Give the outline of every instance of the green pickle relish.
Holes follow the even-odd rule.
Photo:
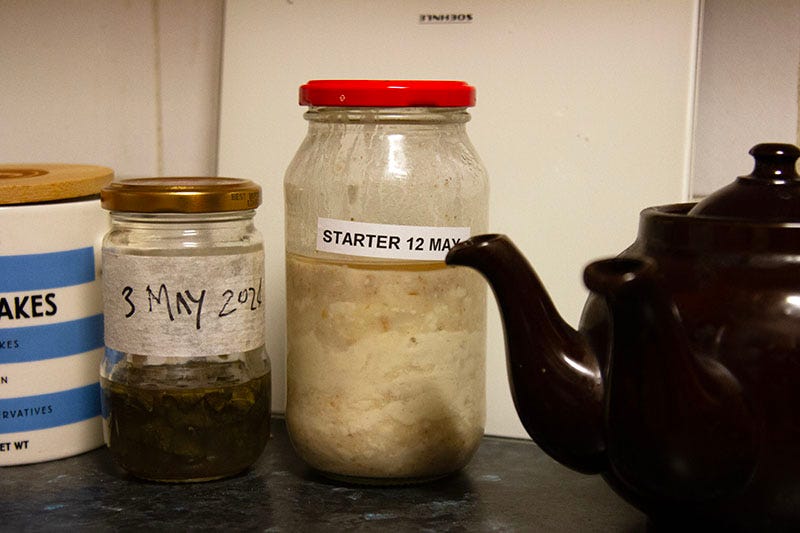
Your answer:
[[[128,365],[125,376],[115,376],[115,381],[102,380],[103,405],[108,415],[105,420],[109,448],[117,464],[134,476],[155,481],[202,481],[231,476],[245,469],[259,457],[268,439],[271,401],[269,373],[244,382],[224,378],[231,376],[231,365],[190,364],[171,366],[159,365],[135,367]],[[133,387],[124,381],[137,383]]]

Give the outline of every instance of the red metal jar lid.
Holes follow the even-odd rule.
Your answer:
[[[300,87],[299,98],[299,105],[349,107],[471,107],[475,105],[475,88],[462,81],[414,80],[312,80]]]

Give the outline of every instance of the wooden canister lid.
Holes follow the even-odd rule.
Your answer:
[[[0,164],[0,205],[15,205],[72,199],[96,195],[100,192],[101,188],[112,181],[114,174],[113,170],[107,167],[75,164]]]

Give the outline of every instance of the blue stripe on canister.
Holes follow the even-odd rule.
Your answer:
[[[95,280],[94,251],[92,247],[71,250],[47,253],[6,256],[0,256],[0,292],[28,291],[70,286],[84,284]]]
[[[8,347],[0,352],[0,363],[16,363],[37,361],[73,355],[100,348],[104,345],[103,331],[103,314],[98,314],[85,318],[52,324],[14,328],[8,328],[0,330],[3,338]]]
[[[74,423],[93,418],[100,414],[100,387],[99,382],[86,386],[59,392],[11,399],[0,399],[0,434],[44,429],[56,427]]]

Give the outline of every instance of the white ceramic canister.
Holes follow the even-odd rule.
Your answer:
[[[103,442],[100,406],[99,368],[103,353],[102,285],[100,277],[100,255],[102,238],[109,226],[108,214],[99,205],[99,190],[113,179],[113,171],[106,167],[58,164],[27,164],[23,165],[0,165],[0,466],[41,462],[75,455],[101,446]]]

